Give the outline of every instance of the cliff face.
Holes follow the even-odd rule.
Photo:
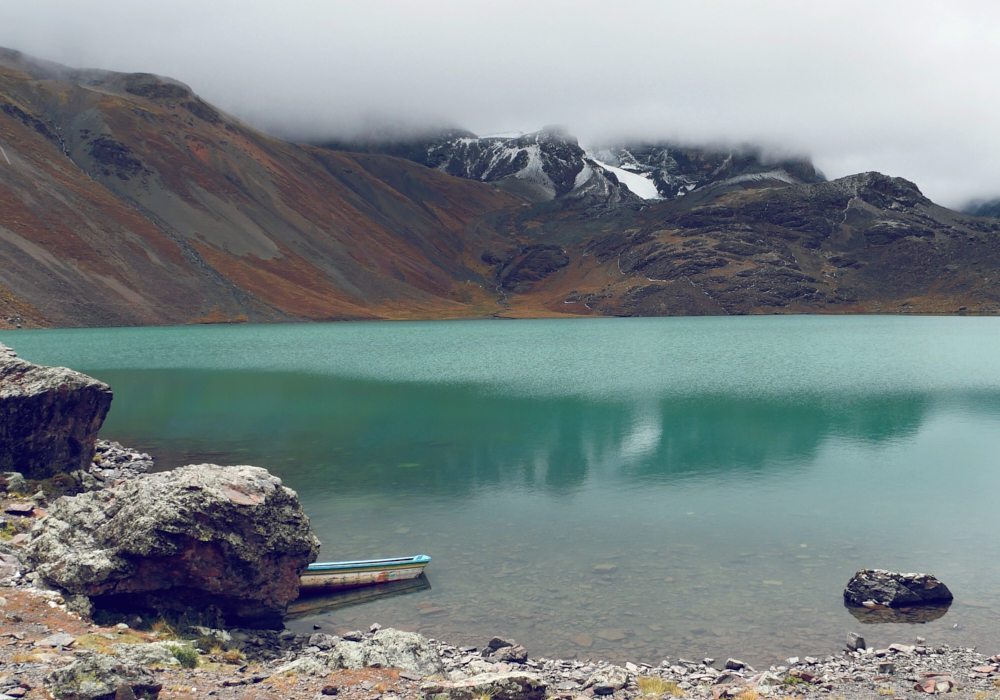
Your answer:
[[[993,312],[1000,307],[999,221],[959,214],[930,203],[913,184],[871,172],[827,183],[806,160],[769,161],[752,149],[726,151],[661,144],[615,145],[587,154],[571,136],[553,129],[525,135],[481,138],[459,130],[409,142],[331,144],[343,150],[288,143],[257,132],[201,100],[181,83],[152,75],[73,70],[0,49],[0,327],[136,325],[204,322],[473,317],[494,314],[533,316],[576,314],[637,315],[868,311]]]

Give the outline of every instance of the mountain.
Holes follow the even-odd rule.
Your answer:
[[[795,184],[821,182],[825,179],[807,159],[767,160],[758,148],[747,146],[741,148],[684,146],[668,142],[607,144],[588,153],[563,127],[547,127],[537,132],[478,137],[467,131],[452,129],[408,139],[377,137],[318,143],[328,149],[382,154],[405,158],[458,177],[492,183],[535,202],[558,200],[609,205],[626,203],[636,207],[649,200],[675,199],[697,189],[721,184],[733,180]]]
[[[213,322],[521,316],[729,314],[809,312],[996,313],[1000,308],[1000,221],[965,215],[933,204],[911,182],[871,172],[827,182],[806,159],[773,159],[755,148],[699,147],[668,143],[619,143],[586,150],[563,129],[482,137],[457,129],[402,138],[295,144],[263,134],[206,102],[180,81],[147,74],[72,69],[0,49],[0,326],[103,326]]]

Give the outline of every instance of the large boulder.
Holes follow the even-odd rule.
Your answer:
[[[360,641],[341,641],[335,645],[328,658],[328,665],[334,668],[355,670],[373,666],[398,669],[427,676],[446,674],[444,665],[438,653],[421,635],[387,628],[379,630],[373,634],[362,637]]]
[[[287,604],[298,596],[300,574],[316,558],[320,546],[298,501],[297,495],[264,469],[250,466],[223,467],[204,464],[184,466],[171,472],[142,475],[109,488],[56,500],[47,517],[34,527],[23,554],[46,580],[72,594],[87,595],[97,608],[125,612],[207,610],[214,605],[230,624],[279,627]]]
[[[865,569],[857,572],[850,581],[844,591],[844,600],[847,605],[859,607],[864,606],[907,607],[923,604],[939,604],[950,603],[954,598],[949,589],[933,575],[922,573],[899,573],[876,569]]]
[[[64,367],[42,367],[20,359],[15,352],[5,345],[0,345],[0,471],[16,471],[31,479],[46,479],[60,473],[86,469],[94,458],[94,442],[111,405],[111,387],[88,376]]]
[[[88,468],[95,455],[95,440],[112,402],[112,391],[108,385],[67,368],[38,366],[18,358],[15,351],[0,344],[0,471],[16,471],[30,479],[41,480],[65,473]]]

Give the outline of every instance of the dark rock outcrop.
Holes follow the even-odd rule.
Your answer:
[[[59,474],[88,468],[94,457],[96,436],[111,405],[112,391],[108,385],[68,368],[38,366],[21,359],[8,347],[0,345],[0,471],[16,471],[31,479],[45,479]]]
[[[35,526],[24,555],[45,579],[70,593],[88,596],[97,608],[121,611],[209,611],[210,606],[219,609],[228,623],[261,626],[279,626],[287,603],[298,596],[299,575],[318,555],[319,547],[295,494],[264,469],[248,466],[223,467],[207,464],[186,466],[170,472],[143,475],[108,488],[55,501],[48,517]]]
[[[845,603],[852,606],[864,606],[907,607],[923,604],[940,604],[952,601],[953,596],[949,589],[933,575],[922,573],[899,573],[876,569],[866,569],[857,572],[848,584],[844,592]]]
[[[560,246],[548,245],[532,245],[527,247],[512,259],[506,263],[497,275],[500,287],[506,291],[522,291],[530,287],[532,283],[539,281],[569,264],[569,258]]]

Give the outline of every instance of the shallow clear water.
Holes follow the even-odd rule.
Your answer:
[[[161,466],[203,461],[263,465],[297,490],[323,544],[322,560],[429,553],[431,589],[295,622],[294,627],[356,628],[376,621],[463,643],[482,644],[492,633],[514,637],[533,654],[658,661],[665,655],[690,657],[734,655],[760,663],[794,655],[834,653],[853,629],[878,645],[915,638],[995,652],[1000,645],[1000,554],[996,481],[1000,440],[1000,324],[994,318],[777,317],[440,322],[65,330],[0,333],[2,341],[31,361],[70,366],[110,382],[116,394],[103,435],[152,452]],[[862,566],[935,573],[952,588],[957,601],[943,617],[916,626],[856,620],[842,605],[841,590],[854,571]],[[607,564],[618,567],[610,576],[594,569]]]

